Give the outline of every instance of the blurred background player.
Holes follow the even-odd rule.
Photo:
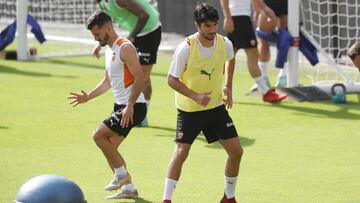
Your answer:
[[[261,12],[256,15],[257,25],[257,33],[260,32],[265,33],[269,39],[273,37],[272,33],[273,33],[276,26],[279,30],[287,28],[287,23],[288,5],[287,0],[264,0],[264,3],[275,12],[275,16],[270,16],[265,12]],[[270,46],[268,41],[261,37],[260,38],[258,33],[259,45],[259,66],[263,74],[267,81],[269,81],[268,76],[268,63],[270,60],[271,55],[270,52]],[[287,84],[287,80],[285,67],[280,69],[275,86],[278,87],[285,87]]]
[[[104,11],[96,11],[90,17],[86,25],[87,29],[90,30],[94,38],[102,46],[108,45],[105,54],[105,73],[104,77],[95,88],[88,93],[82,90],[81,93],[72,93],[68,98],[74,106],[84,103],[101,95],[111,88],[114,94],[114,109],[110,116],[97,126],[93,133],[93,138],[97,146],[101,149],[111,168],[115,174],[113,179],[105,188],[105,190],[113,190],[122,189],[119,193],[108,197],[108,199],[134,198],[138,197],[138,193],[131,181],[131,177],[127,171],[124,159],[117,150],[120,145],[134,126],[141,122],[145,118],[147,110],[144,96],[141,92],[143,88],[145,80],[137,55],[135,48],[129,40],[119,37],[114,30],[111,19]]]
[[[226,74],[225,80],[226,82],[225,88],[223,83],[224,75],[224,66],[226,61],[232,59],[234,56],[232,43],[227,38],[217,34],[217,22],[219,18],[217,10],[208,4],[202,3],[197,3],[194,13],[195,25],[197,29],[196,33],[186,38],[176,49],[168,74],[168,85],[175,90],[175,94],[176,106],[178,110],[177,121],[177,126],[175,140],[176,144],[174,153],[169,165],[164,188],[163,199],[163,203],[170,203],[176,184],[180,177],[182,167],[190,151],[192,144],[202,130],[209,144],[218,140],[228,154],[225,165],[224,190],[224,194],[221,203],[236,203],[235,196],[235,190],[240,163],[243,152],[237,132],[234,124],[226,109],[232,107],[232,80],[226,80],[233,75]],[[227,96],[225,102],[223,100],[223,92]],[[209,156],[204,159],[208,161],[212,158]],[[199,199],[194,202],[201,202]]]
[[[259,55],[257,48],[257,41],[255,35],[251,18],[252,10],[252,1],[254,8],[258,13],[261,10],[265,12],[268,16],[275,16],[274,12],[261,1],[263,0],[221,0],[221,6],[223,11],[224,17],[224,30],[233,44],[233,48],[235,55],[239,49],[243,48],[247,56],[247,64],[249,72],[263,96],[263,100],[267,102],[278,102],[286,98],[288,96],[285,94],[279,95],[270,88],[262,74],[262,73],[258,65],[258,61]],[[235,56],[233,59],[226,63],[227,69],[229,71],[234,71],[235,63]]]
[[[150,76],[153,65],[156,64],[157,54],[158,48],[160,44],[162,31],[159,17],[159,13],[152,5],[153,3],[156,7],[157,1],[153,0],[152,1],[144,0],[96,0],[101,10],[105,11],[120,27],[128,31],[129,33],[128,39],[133,43],[137,50],[139,57],[140,63],[146,79],[145,85],[143,91],[147,105],[149,108],[152,92],[152,88]],[[148,126],[148,121],[146,117],[138,126],[143,127]],[[98,46],[94,49],[93,54],[98,57],[101,46]]]
[[[358,41],[352,45],[348,51],[347,55],[349,56],[352,61],[354,65],[359,71],[360,73],[360,41]]]

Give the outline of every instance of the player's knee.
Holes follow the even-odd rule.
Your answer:
[[[178,146],[175,151],[174,156],[175,159],[179,161],[184,162],[186,159],[189,153],[189,149],[187,147],[183,147],[179,146],[181,147]]]
[[[240,145],[240,148],[236,150],[235,150],[231,152],[233,153],[229,154],[229,159],[230,157],[231,161],[236,162],[240,162],[243,155],[243,151],[244,152],[242,147]]]
[[[103,138],[104,140],[104,137],[101,132],[97,129],[99,128],[97,128],[93,130],[92,137],[95,143],[98,144],[100,143]]]

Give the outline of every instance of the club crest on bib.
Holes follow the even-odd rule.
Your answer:
[[[178,140],[182,139],[183,135],[183,132],[178,132],[176,135],[176,139]]]

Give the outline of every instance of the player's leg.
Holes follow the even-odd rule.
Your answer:
[[[138,193],[136,188],[135,187],[132,182],[129,182],[125,184],[120,192],[114,195],[106,197],[108,198],[106,199],[114,199],[131,198],[136,198],[138,197]],[[112,136],[109,138],[111,143],[116,147],[117,149],[124,139],[124,137],[120,136]],[[114,173],[115,173],[114,168],[114,166],[108,161],[109,166]],[[125,169],[127,170],[126,164],[125,160],[124,160],[121,155],[121,158],[124,164]]]
[[[208,143],[219,141],[222,145],[228,154],[226,163],[225,168],[225,193],[223,198],[221,202],[231,202],[231,203],[235,202],[235,185],[239,170],[239,166],[243,151],[242,150],[237,132],[233,122],[226,109],[224,105],[220,106],[210,110],[208,115],[209,119],[205,126],[203,130],[204,135]]]
[[[244,49],[247,56],[247,64],[248,70],[251,76],[254,80],[255,81],[255,85],[252,87],[250,91],[255,91],[255,90],[259,89],[262,95],[265,95],[270,89],[267,77],[264,77],[258,65],[258,58],[259,56],[258,51],[256,47],[251,47],[253,48],[248,48]]]
[[[112,196],[108,196],[107,199],[115,199],[132,198],[136,198],[139,196],[137,190],[131,181],[131,178],[126,168],[126,165],[124,160],[124,167],[119,169],[115,169],[115,177],[114,179],[115,183],[110,183],[109,186],[114,185],[119,185],[116,181],[116,179],[122,180],[125,174],[126,175],[130,177],[129,181],[125,183],[121,189],[121,191]],[[134,113],[133,115],[134,123],[129,126],[125,128],[123,128],[119,125],[114,125],[114,129],[111,129],[117,132],[118,134],[122,134],[125,136],[119,136],[122,137],[126,137],[132,128],[133,127],[139,123],[145,118],[146,114],[147,108],[145,103],[136,103],[134,107]],[[111,137],[110,141],[111,141],[113,145],[117,148],[121,143],[123,139],[119,139],[114,137]],[[104,123],[109,124],[106,120]]]
[[[196,112],[185,112],[178,109],[177,122],[177,126],[175,140],[176,144],[174,152],[171,160],[168,166],[167,175],[165,181],[164,191],[163,196],[163,202],[166,203],[171,202],[172,196],[173,193],[178,180],[179,180],[183,164],[188,156],[191,146],[191,145],[197,136],[199,134],[207,119],[206,115],[203,113],[207,111],[205,111],[200,113]]]
[[[258,37],[258,41],[259,43],[258,47],[259,53],[259,66],[264,76],[264,77],[268,77],[268,69],[267,71],[268,64],[270,60],[270,46],[268,42],[262,38]],[[264,32],[270,33],[273,31],[277,24],[277,19],[275,18],[270,18],[263,12],[262,11],[259,15],[257,25],[258,29],[259,29]]]
[[[151,77],[151,72],[154,64],[156,64],[157,58],[157,52],[160,44],[162,31],[161,26],[158,27],[158,28],[151,32],[143,36],[137,37],[135,39],[134,44],[137,49],[138,54],[139,56],[139,60],[142,67],[143,72],[145,76],[145,84],[142,92],[143,92],[145,99],[149,110],[152,92]],[[144,127],[148,126],[148,120],[146,116],[145,119],[137,126],[140,127]]]
[[[118,149],[119,146],[122,142],[124,140],[122,136],[111,136],[109,139],[112,144],[113,144],[116,149]],[[111,164],[112,163],[108,161],[108,164],[110,168],[113,172],[115,172],[114,170],[114,166]],[[125,167],[126,169],[126,163],[122,157],[121,157]]]
[[[270,85],[267,77],[263,77],[263,75],[257,63],[259,56],[257,49],[257,42],[252,22],[250,16],[239,16],[237,24],[237,30],[238,28],[237,35],[237,48],[243,48],[247,56],[247,64],[248,70],[251,76],[254,80],[255,84],[250,91],[254,91],[259,89],[263,96],[269,91],[269,87]]]
[[[171,160],[168,167],[167,177],[172,179],[174,180],[178,180],[180,176],[183,163],[184,163],[187,157],[191,147],[191,144],[181,143],[177,143]]]
[[[93,131],[93,138],[97,146],[101,149],[110,166],[112,166],[115,174],[113,181],[104,188],[107,190],[115,190],[121,188],[125,184],[131,181],[130,175],[126,171],[123,157],[120,154],[114,144],[110,141],[111,137],[116,136],[120,137],[120,144],[126,137],[120,136],[103,123],[102,123]]]
[[[252,77],[254,78],[256,85],[262,94],[263,96],[263,101],[270,102],[279,102],[286,98],[288,94],[277,94],[275,91],[271,90],[267,83],[266,79],[262,75],[262,73],[259,67],[257,62],[258,56],[258,51],[256,47],[252,48],[245,49],[245,51],[247,55],[247,63],[249,71]]]
[[[289,65],[285,64],[284,68],[280,69],[279,72],[275,86],[280,87],[285,87],[287,84],[287,70],[288,66]],[[278,24],[279,29],[285,29],[287,26],[287,15],[281,15],[281,16],[277,18],[279,19]]]
[[[163,195],[163,202],[171,202],[173,192],[174,192],[177,183],[180,177],[181,172],[183,164],[188,156],[191,146],[191,144],[181,143],[177,143],[171,160],[168,166],[167,174],[167,178],[165,179],[165,183]]]
[[[146,114],[146,103],[136,103],[134,106],[134,110],[133,117],[134,123],[129,125],[128,127],[123,127],[120,125],[121,117],[121,112],[125,105],[119,105],[115,104],[113,113],[105,120],[99,126],[94,132],[93,137],[97,145],[103,152],[109,164],[109,166],[113,168],[114,174],[114,179],[104,188],[107,190],[114,190],[122,188],[120,192],[112,196],[106,197],[109,199],[134,198],[138,197],[137,190],[131,182],[131,178],[126,168],[125,162],[118,150],[119,145],[121,144],[132,128],[143,120]]]
[[[226,161],[225,168],[224,187],[224,191],[225,193],[222,202],[236,202],[235,199],[235,192],[237,179],[239,172],[239,168],[241,159],[243,154],[243,150],[240,143],[239,137],[235,137],[228,139],[224,139],[219,141],[226,151],[228,156]]]
[[[188,156],[191,146],[191,144],[181,143],[177,143],[171,160],[168,166],[167,174],[167,178],[165,179],[165,183],[163,197],[163,201],[165,202],[167,201],[171,201],[173,192],[174,192],[175,188],[176,185],[180,177],[181,172],[183,164]]]

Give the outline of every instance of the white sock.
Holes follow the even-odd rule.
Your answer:
[[[259,76],[255,78],[254,77],[255,82],[257,85],[260,91],[263,95],[267,93],[269,91],[269,87],[268,87],[266,82],[263,76]]]
[[[171,200],[173,192],[175,189],[175,187],[178,181],[172,179],[166,178],[165,181],[164,191],[163,196],[163,200]]]
[[[126,176],[127,174],[127,172],[124,166],[123,166],[119,168],[114,168],[115,174],[116,176],[120,176],[122,178]]]
[[[146,100],[147,110],[149,108],[150,104],[150,100]]]
[[[229,177],[225,176],[224,179],[225,185],[224,190],[227,198],[229,199],[235,197],[235,191],[237,179],[237,177]]]
[[[286,71],[287,63],[285,63],[284,67],[280,69],[279,74],[278,72],[278,77],[284,77],[285,76],[286,78],[287,74]]]
[[[123,186],[125,190],[130,191],[132,192],[136,190],[135,186],[131,183],[129,183]]]
[[[267,66],[268,62],[263,62],[259,61],[258,64],[259,67],[261,71],[262,75],[262,76],[267,77],[268,77],[268,75]]]

